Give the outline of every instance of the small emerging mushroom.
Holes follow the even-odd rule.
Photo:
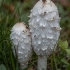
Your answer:
[[[32,54],[31,50],[32,52],[31,44],[31,40],[30,33],[28,27],[24,24],[26,23],[22,22],[20,23],[16,23],[13,27],[11,31],[11,33],[10,38],[13,44],[12,48],[13,50],[14,56],[16,56],[17,54],[18,60],[19,64],[20,62],[20,66],[22,69],[26,68],[27,65],[30,57],[31,57],[31,52]]]
[[[57,7],[55,5],[51,0],[39,0],[36,4],[31,11],[31,13],[29,17],[30,17],[29,24],[31,34],[32,40],[32,42],[33,48],[35,52],[38,56],[38,70],[47,70],[47,58],[53,51],[54,50],[55,50],[58,39],[60,35],[60,32],[61,28],[59,24],[60,20],[60,19]]]

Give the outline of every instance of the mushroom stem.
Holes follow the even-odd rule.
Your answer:
[[[22,70],[26,68],[27,66],[27,64],[23,64],[25,65],[20,65],[20,66]]]
[[[45,56],[38,56],[38,69],[36,70],[47,70],[47,57]]]

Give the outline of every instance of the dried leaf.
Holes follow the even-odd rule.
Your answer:
[[[33,67],[29,67],[31,68],[28,68],[28,70],[33,70]]]
[[[70,2],[69,2],[65,0],[60,0],[61,4],[65,6],[70,6]]]
[[[3,7],[9,11],[9,13],[13,12],[14,10],[14,6],[11,4],[3,4]]]
[[[3,7],[7,10],[8,10],[9,13],[14,13],[13,16],[16,17],[18,16],[16,15],[18,15],[16,11],[14,11],[15,7],[11,4],[5,4],[7,3],[3,4]]]

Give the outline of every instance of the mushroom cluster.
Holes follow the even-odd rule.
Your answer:
[[[24,24],[26,23],[22,22],[20,23],[16,23],[13,27],[11,31],[11,33],[10,38],[13,44],[12,47],[14,55],[15,57],[17,54],[18,60],[19,64],[20,62],[20,66],[22,69],[26,68],[26,67],[28,63],[29,58],[31,57],[32,51],[31,44],[31,40],[30,33],[28,27]]]
[[[54,50],[55,50],[57,46],[56,47],[57,43],[58,39],[59,39],[61,28],[59,24],[60,20],[58,9],[54,3],[50,0],[39,0],[35,5],[31,11],[31,13],[29,17],[30,17],[29,24],[29,30],[28,27],[23,23],[18,23],[14,25],[11,31],[11,33],[10,37],[13,43],[13,47],[12,47],[14,55],[15,55],[15,49],[18,57],[18,60],[22,69],[24,69],[27,65],[27,63],[29,59],[31,56],[32,51],[31,44],[32,46],[34,51],[38,56],[38,65],[37,69],[40,70],[47,70],[47,58],[53,51]]]
[[[39,0],[36,4],[31,11],[31,13],[29,17],[30,17],[29,24],[31,34],[32,40],[32,42],[33,48],[35,52],[38,56],[38,70],[42,70],[42,69],[46,70],[47,56],[51,54],[52,52],[56,47],[57,41],[60,35],[60,32],[61,28],[59,24],[60,20],[60,19],[57,7],[55,5],[51,0]]]

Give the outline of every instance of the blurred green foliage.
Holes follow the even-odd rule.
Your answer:
[[[11,47],[12,47],[10,40],[10,31],[13,25],[18,22],[22,22],[24,21],[27,25],[28,23],[29,18],[28,17],[30,13],[31,8],[33,7],[36,2],[36,0],[25,0],[22,4],[22,2],[19,1],[21,0],[0,0],[0,70],[21,70],[19,66],[18,68],[18,64],[16,59],[13,55]],[[62,28],[61,34],[60,38],[58,42],[58,46],[56,50],[58,51],[54,52],[53,53],[53,54],[49,56],[48,61],[48,70],[70,70],[70,8],[69,6],[65,7],[67,6],[62,6],[62,4],[58,2],[56,2],[56,4],[58,8],[61,18],[60,24]],[[35,53],[34,52],[32,58],[29,62],[29,63],[28,67],[24,70],[33,70],[34,67],[34,70],[38,69],[37,68],[36,63],[37,65],[37,57]]]

